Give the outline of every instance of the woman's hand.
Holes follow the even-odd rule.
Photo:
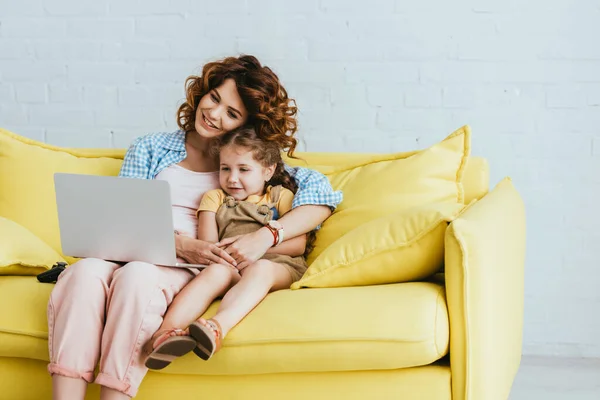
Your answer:
[[[216,244],[231,256],[237,263],[237,269],[240,271],[255,262],[262,257],[273,244],[273,236],[269,229],[264,227],[256,231],[248,234],[236,236],[224,239]]]
[[[236,268],[237,264],[236,260],[227,252],[215,244],[200,240],[180,235],[176,235],[176,252],[178,256],[186,260],[188,263],[193,264],[207,265],[216,263]]]

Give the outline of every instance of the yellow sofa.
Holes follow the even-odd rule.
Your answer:
[[[148,373],[136,399],[170,399],[180,397],[226,399],[461,399],[471,400],[507,399],[520,362],[522,333],[525,236],[525,218],[522,200],[509,179],[502,181],[488,193],[488,166],[484,158],[469,157],[463,179],[465,205],[477,199],[447,226],[445,235],[444,270],[426,281],[350,287],[286,290],[271,294],[227,336],[223,349],[210,361],[205,363],[190,353],[162,371]],[[0,399],[51,399],[51,380],[45,369],[48,361],[46,306],[53,285],[38,283],[34,276],[0,276]],[[92,384],[88,391],[88,399],[99,399],[99,388]],[[214,303],[208,313],[216,311]]]

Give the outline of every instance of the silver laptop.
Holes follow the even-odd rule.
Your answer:
[[[83,258],[95,258],[120,262],[141,261],[163,266],[194,268],[204,268],[204,265],[178,263],[176,255],[170,188],[168,182],[164,181],[75,174],[56,173],[54,177],[62,250],[65,255]]]

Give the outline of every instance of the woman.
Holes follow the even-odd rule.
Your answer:
[[[212,140],[244,124],[252,124],[261,138],[275,142],[291,155],[296,145],[296,108],[274,73],[252,56],[229,57],[204,66],[201,76],[191,76],[186,81],[186,102],[178,109],[178,124],[181,131],[149,135],[137,139],[128,150],[120,173],[122,177],[166,180],[171,184],[177,255],[189,263],[204,264],[218,263],[242,270],[260,258],[277,242],[274,238],[281,234],[291,238],[307,233],[319,226],[342,200],[341,192],[334,192],[324,176],[308,169],[287,167],[288,172],[296,179],[299,188],[294,198],[293,209],[278,220],[284,230],[275,232],[266,227],[250,234],[235,237],[213,244],[196,239],[197,221],[195,215],[200,199],[205,192],[218,187],[218,161],[210,149]],[[50,363],[48,369],[53,379],[53,398],[58,399],[83,399],[87,385],[94,380],[94,369],[100,360],[100,371],[94,382],[102,386],[101,395],[102,400],[123,399],[134,397],[147,370],[144,365],[144,346],[161,325],[163,316],[175,296],[195,275],[197,271],[157,266],[141,262],[132,262],[122,265],[96,259],[84,259],[72,265],[60,277],[51,295],[48,309]],[[282,274],[264,269],[264,279],[277,280]],[[191,321],[180,320],[174,314],[171,326],[184,326]]]

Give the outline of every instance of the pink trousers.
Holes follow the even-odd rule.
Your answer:
[[[131,397],[135,396],[147,369],[144,365],[143,347],[159,327],[167,308],[175,296],[195,275],[187,269],[161,267],[141,262],[132,262],[123,266],[98,259],[84,259],[72,265],[61,274],[55,287],[51,294],[48,307],[49,343],[50,362],[48,369],[50,373],[75,378],[81,378],[89,382],[94,381],[94,371],[99,362],[99,373],[95,380],[96,383],[119,391]]]

